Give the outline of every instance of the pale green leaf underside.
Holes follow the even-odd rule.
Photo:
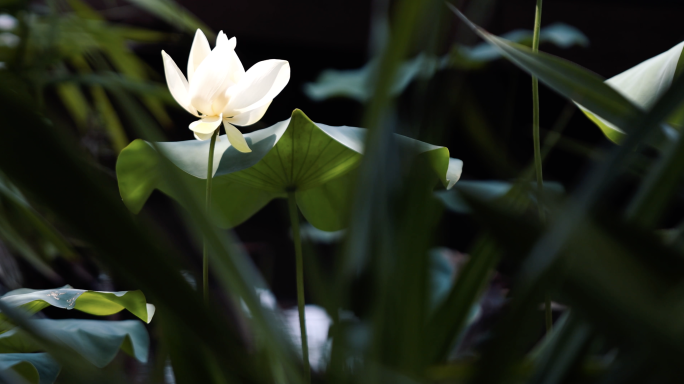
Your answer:
[[[247,154],[236,151],[222,135],[217,143],[214,158],[214,176],[212,196],[212,210],[220,226],[232,227],[249,218],[273,198],[284,197],[288,190],[293,190],[302,213],[317,228],[330,231],[343,228],[347,205],[346,201],[354,178],[350,172],[357,166],[362,155],[366,129],[350,127],[336,127],[314,123],[301,111],[295,109],[291,118],[264,129],[244,135],[253,152]],[[172,189],[165,185],[160,174],[155,146],[182,171],[181,176],[200,201],[204,200],[209,142],[195,140],[179,142],[150,144],[137,139],[121,153],[117,162],[117,174],[121,196],[129,209],[138,213],[153,190],[157,189],[177,199]],[[397,135],[397,143],[404,155],[414,157],[423,156],[444,186],[450,188],[460,177],[462,161],[449,158],[449,150]]]
[[[64,320],[42,319],[29,320],[30,324],[36,327],[53,339],[64,344],[77,352],[94,365],[101,368],[109,364],[116,356],[120,349],[143,363],[147,362],[149,347],[149,337],[144,325],[139,320],[112,321],[69,319]],[[41,346],[19,328],[14,328],[0,335],[0,354],[9,353],[29,353],[42,351]]]
[[[471,69],[480,67],[487,63],[500,58],[501,54],[497,49],[486,43],[481,43],[471,47],[460,45],[454,46],[450,52],[440,57],[427,55],[422,53],[413,58],[402,63],[392,87],[393,94],[398,95],[416,78],[428,78],[433,76],[436,71],[452,68],[462,68]],[[372,95],[373,86],[372,81],[377,71],[377,60],[371,60],[362,68],[350,70],[325,70],[315,82],[305,84],[304,90],[311,99],[318,101],[333,97],[347,97],[363,102],[367,101]],[[541,29],[540,43],[548,42],[563,48],[568,48],[575,45],[588,46],[588,38],[574,27],[561,23],[556,23]],[[533,32],[529,30],[515,30],[501,36],[507,40],[531,45]]]
[[[73,289],[68,286],[61,288],[45,290],[20,289],[9,292],[1,297],[3,304],[22,309],[30,313],[35,313],[49,306],[53,306],[65,309],[76,309],[94,315],[105,316],[114,314],[126,309],[145,322],[150,322],[156,308],[151,304],[147,304],[144,294],[140,291],[105,292]],[[0,332],[10,327],[5,321],[4,317],[0,312]]]
[[[4,354],[0,354],[0,372],[6,372],[11,370],[11,373],[15,374],[32,384],[52,384],[56,380],[61,368],[47,353],[8,353]]]
[[[649,59],[628,70],[605,81],[605,83],[613,88],[637,106],[645,110],[650,109],[653,105],[667,90],[671,85],[680,64],[680,60],[684,46],[684,41],[665,52]],[[583,113],[595,123],[610,140],[619,143],[624,135],[624,130],[600,117],[600,113],[594,113],[578,104]],[[682,125],[682,110],[673,115],[667,122],[678,128]]]

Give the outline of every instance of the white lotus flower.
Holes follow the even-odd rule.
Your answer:
[[[212,50],[205,35],[198,29],[195,36],[188,61],[187,79],[170,56],[162,51],[166,80],[170,91],[175,100],[186,110],[201,119],[190,124],[189,129],[193,131],[197,140],[208,140],[223,121],[229,143],[240,152],[252,152],[242,134],[235,126],[247,126],[258,122],[263,116],[274,97],[278,95],[286,85],[290,77],[289,62],[282,60],[266,60],[253,65],[246,73],[234,50],[236,45],[235,37],[230,39],[221,31],[218,36],[215,48]]]

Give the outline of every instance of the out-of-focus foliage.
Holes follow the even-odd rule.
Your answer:
[[[462,194],[473,195],[484,201],[491,202],[500,201],[507,197],[513,197],[515,184],[509,182],[497,181],[493,180],[487,181],[476,181],[466,180],[460,182],[455,189],[435,192],[435,196],[442,201],[449,210],[458,213],[472,213],[467,201],[463,199]],[[564,193],[564,188],[561,184],[553,182],[548,182],[544,184],[545,195],[558,197]],[[535,202],[536,198],[533,194],[528,191],[530,202]]]
[[[48,353],[0,353],[0,373],[3,380],[7,382],[20,382],[24,381],[33,384],[49,384],[54,383],[60,371],[60,367]]]
[[[251,212],[259,208],[240,199],[256,197],[223,189],[222,178],[250,187],[247,170],[264,172],[258,187],[269,186],[269,199],[282,195],[285,186],[312,186],[310,179],[292,177],[307,165],[317,164],[321,170],[315,181],[349,197],[340,208],[348,216],[347,229],[328,238],[309,230],[309,238],[326,240],[305,242],[306,281],[312,301],[306,310],[311,319],[313,383],[623,383],[680,383],[684,350],[682,342],[684,223],[663,233],[657,229],[673,226],[665,217],[681,215],[684,136],[676,135],[642,167],[644,172],[629,177],[636,191],[615,197],[615,191],[624,189],[621,177],[633,167],[648,139],[679,111],[684,100],[684,79],[676,72],[647,105],[639,105],[589,70],[486,32],[459,13],[455,17],[442,1],[402,1],[393,2],[390,34],[375,65],[374,81],[362,87],[366,104],[365,135],[343,136],[340,129],[312,123],[299,111],[287,122],[248,135],[255,153],[241,156],[219,143],[214,196]],[[203,181],[207,152],[205,143],[151,144],[162,140],[157,121],[133,99],[156,87],[148,82],[95,73],[77,77],[83,87],[102,86],[131,117],[130,132],[141,139],[122,152],[119,163],[137,155],[151,164],[153,169],[127,170],[134,180],[123,201],[107,172],[92,165],[92,157],[65,137],[64,120],[40,103],[40,92],[23,92],[21,87],[0,87],[0,209],[0,235],[13,251],[48,276],[55,269],[40,245],[45,243],[95,262],[118,282],[145,293],[120,294],[70,290],[20,291],[0,299],[3,321],[16,327],[0,335],[0,348],[27,353],[0,353],[0,381],[54,382],[85,383],[153,382],[158,383],[305,383],[295,312],[268,296],[268,283],[231,230],[219,229],[194,191]],[[543,207],[531,192],[528,172],[510,166],[516,180],[460,181],[458,191],[433,191],[438,179],[448,186],[449,155],[444,148],[428,147],[438,154],[439,167],[404,160],[396,134],[409,120],[397,118],[395,85],[413,45],[432,42],[422,31],[441,31],[434,15],[447,16],[448,23],[466,23],[495,51],[557,92],[627,133],[619,146],[607,146],[600,161],[590,162],[576,189],[546,184]],[[165,211],[164,219],[178,216],[195,243],[204,240],[209,248],[213,284],[208,306],[186,276],[193,265],[152,223],[153,216],[132,216],[126,206],[134,195],[139,209],[157,187],[184,204],[179,213]],[[148,298],[157,308],[148,351],[143,322],[31,319],[20,304],[42,309],[48,304],[69,309],[63,299],[77,297],[72,306],[103,316],[127,308],[140,319],[149,320]],[[33,57],[36,62],[9,62],[0,75],[0,84],[26,84],[24,75],[53,76],[55,62],[47,55]],[[298,133],[339,149],[340,168],[309,160]],[[435,248],[437,235],[474,236],[466,253]],[[463,91],[431,115],[477,108],[477,102]],[[558,319],[549,335],[543,335],[541,304],[549,297]],[[15,216],[30,224],[30,235],[12,241],[7,228],[18,232]],[[174,4],[145,2],[169,20],[176,17]],[[425,128],[437,136],[453,126],[437,119]],[[137,358],[120,365],[114,355],[120,350]],[[313,214],[300,203],[304,216],[317,226]],[[469,215],[445,214],[444,203],[455,212],[469,211]],[[423,110],[425,98],[415,98],[413,108]],[[544,208],[548,219],[542,223],[534,212]],[[331,183],[344,179],[353,187],[343,188]],[[74,80],[77,73],[72,62],[65,64]],[[654,83],[634,77],[645,89]],[[489,155],[505,158],[496,148]]]
[[[101,368],[111,363],[120,349],[143,363],[147,363],[149,348],[149,336],[143,324],[138,320],[110,321],[66,319],[59,320],[46,319],[30,320],[31,325],[44,331],[74,350],[94,365]],[[4,333],[0,334],[0,354],[11,353],[34,353],[42,350],[41,346],[37,343],[25,332],[18,328],[13,328]]]
[[[480,69],[488,63],[501,57],[501,53],[487,43],[481,43],[471,47],[457,44],[445,55],[438,57],[424,53],[420,53],[412,59],[403,62],[399,68],[391,90],[392,94],[397,95],[401,94],[410,83],[419,78],[430,78],[438,71],[449,69],[471,70]],[[345,97],[354,99],[360,102],[366,102],[372,96],[373,82],[377,74],[379,62],[377,58],[370,61],[362,68],[353,70],[325,70],[314,83],[305,84],[304,91],[311,99],[319,101],[333,97]],[[569,48],[577,45],[585,47],[589,44],[588,38],[574,27],[561,23],[556,23],[541,29],[540,42],[545,43],[551,43],[562,48]],[[515,30],[501,36],[505,39],[529,46],[532,41],[532,31],[524,30]]]
[[[34,208],[17,188],[5,177],[0,173],[0,227],[0,238],[44,275],[52,280],[58,279],[48,263],[58,255],[70,260],[78,258],[70,243],[49,221]]]
[[[14,382],[17,376],[34,383],[53,383],[60,370],[59,364],[44,351],[52,349],[39,335],[44,335],[65,350],[77,354],[84,360],[101,369],[111,363],[120,349],[143,363],[147,362],[149,350],[149,337],[144,325],[139,320],[113,321],[67,319],[63,320],[42,319],[28,320],[22,318],[27,314],[34,314],[49,306],[67,309],[76,309],[93,315],[104,316],[117,313],[125,308],[149,323],[154,313],[154,306],[146,303],[144,295],[140,292],[99,292],[73,289],[69,286],[57,289],[46,290],[17,289],[0,297],[0,375],[7,376]],[[57,360],[69,359],[69,356],[58,356]]]
[[[12,10],[13,15],[3,14],[7,18],[14,18],[14,23],[8,23],[4,36],[11,36],[0,49],[0,61],[7,70],[19,73],[29,93],[39,101],[38,109],[51,108],[66,109],[81,134],[98,136],[94,132],[100,131],[113,150],[118,153],[129,141],[121,117],[121,106],[111,100],[120,97],[137,97],[161,125],[170,127],[171,121],[165,110],[165,104],[174,104],[161,86],[151,84],[146,81],[157,76],[130,48],[132,44],[157,43],[171,38],[168,34],[110,22],[84,2],[77,0],[47,2],[46,6],[19,1]],[[185,29],[203,26],[175,4],[159,1],[140,1],[148,10],[167,16],[175,14],[171,21]],[[49,92],[55,92],[63,106],[42,104],[50,102]]]

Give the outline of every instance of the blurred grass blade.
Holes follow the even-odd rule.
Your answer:
[[[61,256],[68,260],[75,260],[79,257],[67,239],[48,221],[39,213],[35,209],[25,198],[6,178],[1,172],[0,175],[0,196],[6,199],[9,203],[14,205],[17,209],[36,230],[60,252]]]
[[[633,120],[642,116],[643,112],[614,89],[604,83],[601,77],[573,63],[545,53],[535,53],[529,48],[519,44],[513,43],[491,34],[469,21],[458,9],[447,3],[450,9],[477,34],[482,38],[497,48],[502,55],[519,67],[532,75],[537,77],[548,86],[568,99],[574,100],[598,114],[611,123],[624,128],[631,127]]]
[[[213,39],[215,35],[210,28],[203,23],[195,16],[175,2],[168,0],[127,0],[130,2],[158,17],[171,25],[176,27],[189,33],[194,33],[197,29],[201,29],[209,39]]]
[[[52,281],[57,282],[61,281],[61,279],[50,266],[16,230],[13,225],[0,214],[0,238],[10,246],[17,252],[39,272]]]
[[[117,153],[121,151],[128,143],[128,139],[120,120],[115,110],[105,92],[101,87],[93,86],[90,89],[96,109],[104,121],[104,125],[114,148]]]
[[[75,84],[63,83],[56,86],[56,90],[61,100],[64,105],[79,129],[83,130],[86,128],[89,110],[89,104],[80,88]]]
[[[454,345],[458,337],[463,331],[474,306],[489,283],[493,270],[500,258],[501,250],[495,245],[490,237],[484,236],[478,240],[468,261],[458,275],[456,281],[445,300],[436,310],[425,327],[428,350],[427,361],[431,362],[440,361],[446,358]]]
[[[168,242],[159,239],[133,220],[116,194],[114,185],[86,166],[87,162],[79,156],[79,150],[63,140],[54,128],[46,125],[43,118],[35,115],[20,99],[6,90],[0,92],[0,100],[6,109],[14,112],[0,114],[0,124],[5,127],[24,127],[21,129],[0,129],[0,167],[7,176],[24,191],[51,211],[95,250],[97,257],[109,266],[113,273],[143,291],[155,304],[160,312],[177,322],[184,324],[186,333],[180,336],[191,338],[199,345],[203,345],[219,358],[234,362],[222,367],[234,377],[252,379],[260,376],[253,363],[244,352],[244,342],[233,327],[226,327],[227,320],[214,309],[203,306],[199,297],[180,274],[174,251],[168,248]],[[24,129],[30,129],[35,135],[32,140],[25,140]],[[91,225],[93,217],[101,218],[96,226]],[[35,174],[35,169],[43,169],[39,177]],[[31,153],[42,153],[40,157],[27,155]],[[133,118],[138,114],[129,114]]]
[[[591,329],[587,324],[573,314],[570,315],[560,332],[552,334],[553,339],[544,354],[540,357],[536,371],[529,382],[531,384],[559,384],[563,382],[566,377],[570,375],[577,366],[582,363],[592,336]]]

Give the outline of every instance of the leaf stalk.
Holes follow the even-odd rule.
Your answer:
[[[533,111],[533,133],[534,159],[537,187],[537,194],[539,219],[543,224],[546,220],[544,207],[543,188],[542,162],[540,132],[540,117],[538,79],[532,75]],[[541,25],[542,0],[537,0],[532,46],[533,52],[539,52],[539,41]],[[547,293],[545,301],[545,320],[547,333],[551,332],[552,324],[552,319],[551,300]]]
[[[209,150],[208,161],[206,185],[205,208],[208,216],[210,214],[213,173],[213,165],[215,146],[216,141],[220,128],[217,128],[211,137]],[[208,304],[209,298],[209,289],[208,285],[209,275],[209,251],[206,239],[204,239],[203,244],[203,295],[205,303]]]
[[[310,383],[310,368],[308,342],[306,327],[305,310],[304,276],[303,265],[303,258],[299,220],[299,214],[294,190],[288,190],[288,200],[290,220],[291,220],[292,234],[295,247],[296,261],[296,271],[297,299],[299,318],[302,350],[305,373],[306,383]]]

